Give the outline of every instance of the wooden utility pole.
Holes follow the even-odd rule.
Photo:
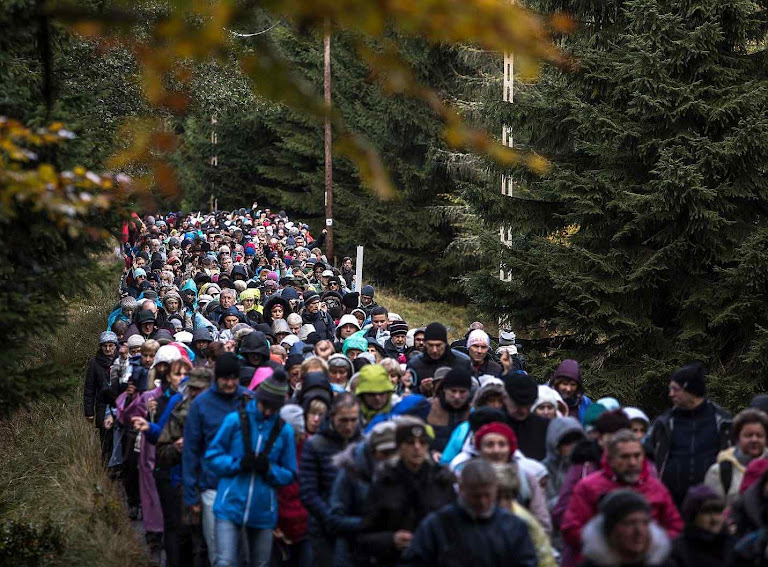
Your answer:
[[[329,260],[333,263],[333,191],[332,168],[332,131],[330,113],[325,117],[324,153],[325,165],[325,210],[327,235],[326,240],[326,253]],[[326,19],[325,24],[324,47],[324,98],[328,114],[331,107],[331,31],[330,20]]]

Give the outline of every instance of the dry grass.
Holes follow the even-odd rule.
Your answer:
[[[410,328],[424,326],[436,320],[448,326],[449,339],[454,340],[464,336],[470,324],[475,320],[467,307],[438,302],[429,302],[415,301],[397,293],[376,286],[376,302],[384,306],[390,311],[399,314],[408,323]],[[488,327],[491,334],[496,333],[496,326],[492,324]]]
[[[82,386],[71,389],[71,394],[60,400],[42,399],[15,413],[10,419],[0,422],[0,523],[13,520],[43,524],[48,521],[63,530],[66,544],[61,564],[85,566],[118,565],[122,567],[145,566],[147,562],[139,536],[130,523],[117,485],[110,480],[101,464],[97,432],[82,416]],[[61,380],[68,384],[82,383],[85,364],[96,348],[98,334],[103,328],[107,312],[114,296],[112,289],[93,289],[89,301],[72,304],[70,320],[51,340],[40,342],[38,346],[39,362],[47,359],[62,369]]]

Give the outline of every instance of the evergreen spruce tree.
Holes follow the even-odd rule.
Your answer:
[[[484,227],[474,237],[492,270],[474,273],[465,284],[486,312],[508,317],[521,335],[532,337],[533,354],[547,355],[535,371],[543,376],[563,358],[572,356],[583,363],[590,393],[616,395],[624,403],[665,407],[668,376],[676,366],[698,358],[706,363],[713,375],[713,394],[723,403],[736,404],[756,391],[765,391],[768,315],[766,302],[768,225],[768,85],[763,48],[766,31],[761,4],[740,0],[633,0],[627,1],[538,3],[542,11],[565,10],[580,19],[580,29],[563,44],[576,57],[580,68],[570,74],[548,69],[536,84],[518,88],[514,105],[495,104],[490,127],[512,124],[516,143],[551,159],[554,169],[543,178],[517,170],[514,197],[500,195],[497,177],[489,185],[466,185],[464,195]],[[514,235],[509,247],[498,244],[500,226]],[[499,261],[510,281],[499,281]]]
[[[446,149],[441,139],[442,123],[424,103],[401,97],[385,97],[358,56],[347,36],[335,33],[332,44],[333,102],[347,118],[349,129],[367,137],[381,153],[396,186],[401,191],[399,200],[382,201],[364,187],[352,163],[340,156],[334,155],[334,232],[336,256],[354,255],[355,245],[365,245],[365,276],[401,288],[416,296],[442,296],[451,299],[461,299],[444,252],[454,234],[449,224],[433,213],[433,207],[443,202],[442,196],[455,191],[455,184],[440,158]],[[275,210],[285,209],[291,216],[309,221],[314,234],[319,233],[324,224],[324,183],[323,124],[285,108],[258,103],[228,108],[217,120],[219,167],[210,167],[210,125],[199,115],[186,121],[179,163],[186,172],[183,182],[191,206],[206,206],[212,190],[218,196],[220,208],[240,207],[255,200]],[[323,54],[322,37],[308,37],[283,24],[268,32],[281,51],[293,62],[294,68],[318,93],[322,92]],[[452,61],[458,71],[463,65],[450,49],[429,47],[424,41],[402,40],[407,57],[423,81],[447,94],[455,85],[455,73],[446,71]]]

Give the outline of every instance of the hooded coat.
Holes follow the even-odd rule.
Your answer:
[[[547,431],[546,442],[547,455],[543,462],[549,473],[547,488],[547,499],[551,509],[558,497],[569,468],[571,464],[571,458],[559,455],[558,447],[566,436],[574,433],[579,434],[584,438],[583,430],[579,421],[571,417],[561,417],[551,420]]]
[[[205,460],[209,469],[218,479],[217,494],[213,509],[216,518],[257,529],[273,529],[277,526],[278,512],[276,488],[291,484],[297,477],[296,453],[293,428],[288,424],[284,424],[268,455],[270,466],[266,475],[242,472],[240,468],[245,449],[239,413],[233,412],[226,416],[219,430],[205,454]],[[258,454],[266,444],[273,428],[277,426],[278,415],[263,416],[254,398],[245,405],[251,431],[251,445],[250,450]]]
[[[583,386],[579,363],[572,359],[566,359],[561,362],[552,377],[549,386],[556,390],[555,385],[559,379],[568,379],[577,382],[577,391],[573,398],[565,401],[569,409],[569,415],[576,418],[583,424],[585,414],[588,407],[593,403],[591,399],[584,394]]]
[[[219,391],[215,380],[210,388],[197,396],[190,406],[184,428],[184,443],[182,457],[182,473],[184,492],[184,503],[189,506],[199,503],[201,492],[210,489],[216,489],[218,482],[215,473],[210,469],[209,464],[204,458],[207,451],[227,415],[237,410],[244,396],[251,395],[246,388],[239,386],[233,395],[225,394]]]
[[[431,407],[426,421],[434,430],[435,436],[431,444],[431,449],[442,453],[457,426],[468,419],[471,407],[468,398],[466,404],[462,407],[458,409],[453,408],[448,405],[445,400],[445,395],[441,384],[439,384],[435,396],[430,400]]]
[[[603,516],[597,516],[586,525],[582,535],[585,560],[580,566],[585,567],[621,567],[625,565],[630,566],[622,563],[611,548],[603,527]],[[651,539],[649,549],[644,560],[639,563],[632,563],[631,567],[672,567],[676,565],[668,559],[671,549],[670,539],[665,530],[653,521],[649,527]]]
[[[575,486],[562,522],[561,529],[564,539],[573,549],[581,549],[581,532],[592,518],[596,516],[601,498],[608,493],[623,488],[632,490],[644,496],[651,508],[652,517],[667,533],[671,539],[683,532],[683,521],[667,488],[657,479],[651,475],[649,463],[644,459],[638,484],[628,485],[618,482],[604,455],[601,470],[589,475]]]

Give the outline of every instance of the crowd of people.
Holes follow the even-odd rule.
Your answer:
[[[540,376],[526,364],[512,332],[503,330],[493,341],[480,322],[473,323],[461,339],[452,342],[440,321],[417,328],[379,303],[371,285],[356,289],[351,258],[336,269],[322,253],[324,234],[314,237],[306,226],[254,203],[251,208],[225,212],[137,216],[125,226],[121,253],[126,263],[117,301],[86,373],[83,411],[98,431],[105,465],[124,488],[128,514],[142,525],[153,563],[170,566],[474,566],[768,566],[768,395],[761,395],[735,417],[707,397],[705,368],[693,362],[669,376],[670,409],[651,420],[641,408],[622,406],[617,398],[590,399],[585,392],[578,360],[563,359],[552,376]]]

